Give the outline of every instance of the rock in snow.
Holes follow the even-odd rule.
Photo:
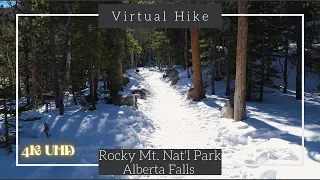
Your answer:
[[[137,90],[133,90],[132,93],[133,94],[138,94],[140,99],[146,99],[146,96],[147,94],[145,89],[135,89]]]
[[[221,118],[233,119],[234,117],[234,107],[233,100],[229,100],[229,102],[228,100],[222,108],[221,111]],[[246,119],[246,113],[245,113],[242,119]]]
[[[176,84],[179,80],[179,78],[174,78],[176,79],[173,79],[170,85],[172,86]]]
[[[222,108],[221,113],[221,118],[233,119],[234,117],[234,107],[233,103],[232,103],[229,101],[228,100]]]
[[[172,71],[168,74],[169,81],[170,80],[171,81],[179,77],[178,75],[180,74],[175,70],[174,70]]]
[[[134,95],[129,95],[125,96],[119,95],[113,98],[113,100],[112,100],[115,105],[120,106],[126,105],[128,106],[132,106],[136,107],[137,105],[137,97],[138,99],[137,95],[133,94]]]

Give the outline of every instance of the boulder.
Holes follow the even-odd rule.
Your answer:
[[[175,71],[175,69],[167,69],[165,72],[166,75],[168,76],[171,72]]]
[[[188,91],[187,95],[187,99],[190,99],[195,101],[199,101],[205,98],[206,98],[204,88],[200,95],[199,97],[198,95],[195,91],[194,88],[190,88]]]
[[[174,81],[173,79],[170,85],[172,86],[176,84],[177,84],[177,83],[179,80],[179,78],[175,78]]]
[[[136,94],[125,96],[121,96],[120,94],[116,94],[118,95],[114,95],[111,99],[108,99],[108,104],[114,104],[118,106],[124,106],[122,105],[132,106],[136,107],[137,105],[137,98],[138,98]]]
[[[140,72],[139,71],[139,69],[136,69],[136,73]]]
[[[145,92],[148,92],[144,89],[135,89],[137,90],[133,90],[132,93],[133,94],[138,94],[140,99],[146,99],[147,93]]]
[[[169,80],[171,81],[177,78],[179,78],[179,73],[175,70],[173,71],[171,71],[168,75]]]
[[[136,107],[137,105],[137,96],[133,95],[127,95],[129,96],[125,96],[121,98],[121,105],[133,106]]]
[[[222,108],[221,111],[221,118],[233,119],[234,117],[234,106],[232,102],[229,101],[228,100]]]
[[[193,92],[194,88],[190,88],[188,91],[187,95],[187,99],[191,99],[193,96],[193,94],[194,90]]]
[[[168,77],[165,73],[163,76],[163,78],[167,78]]]

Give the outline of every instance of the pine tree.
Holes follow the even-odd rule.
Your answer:
[[[216,56],[217,52],[216,48],[217,38],[217,33],[215,29],[211,30],[213,31],[213,36],[211,42],[211,50],[212,64],[211,81],[211,94],[214,95],[215,95],[215,76],[217,60],[217,54]]]
[[[304,76],[302,73],[302,53],[302,40],[301,29],[302,23],[300,16],[296,21],[296,33],[297,51],[297,56],[296,73],[297,71],[296,78],[296,99],[298,100],[302,100],[303,95],[302,94],[302,76]]]
[[[184,55],[185,63],[187,74],[187,78],[190,78],[190,74],[188,65],[189,61],[188,54],[189,50],[188,45],[188,29],[186,28],[183,30],[185,31],[184,36],[185,41],[184,48]]]
[[[243,120],[246,115],[245,114],[245,102],[246,80],[246,73],[247,51],[247,46],[248,30],[248,26],[247,17],[243,16],[239,16],[238,19],[238,30],[237,45],[236,74],[236,83],[235,87],[234,104],[234,117],[235,121],[239,121]],[[247,10],[247,1],[245,0],[238,0],[238,14],[246,14]]]
[[[193,68],[192,66],[193,71],[194,87],[189,90],[188,95],[188,99],[191,99],[195,101],[199,101],[205,98],[205,93],[203,84],[202,80],[201,65],[200,61],[199,42],[199,30],[196,28],[191,28],[191,44],[192,56],[192,60]]]
[[[54,91],[55,103],[57,109],[58,107],[59,103],[59,92],[58,81],[56,63],[56,50],[55,33],[54,31],[55,27],[55,21],[54,17],[50,17],[50,45],[51,63],[51,71],[52,89],[53,93]]]

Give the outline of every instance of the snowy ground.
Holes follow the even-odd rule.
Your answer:
[[[97,111],[85,112],[78,106],[69,106],[66,110],[66,115],[60,117],[57,110],[51,110],[46,113],[32,113],[42,117],[38,122],[34,122],[31,128],[40,138],[45,136],[42,132],[44,120],[52,126],[52,134],[75,139],[83,145],[81,149],[83,156],[79,157],[79,163],[97,163],[97,149],[102,147],[110,148],[223,148],[223,165],[222,176],[132,176],[127,178],[254,178],[318,178],[320,167],[320,118],[317,113],[320,109],[320,103],[310,96],[305,102],[305,129],[304,152],[302,147],[301,110],[301,101],[296,101],[293,93],[283,94],[277,93],[269,97],[262,103],[248,103],[247,108],[249,117],[246,121],[240,122],[220,118],[220,110],[226,100],[223,96],[225,88],[224,82],[216,82],[216,96],[208,96],[203,102],[193,102],[186,99],[186,92],[192,85],[192,79],[185,78],[185,73],[180,73],[180,80],[177,85],[172,86],[162,78],[162,74],[155,69],[149,69],[143,68],[137,76],[132,70],[128,74],[131,81],[125,88],[125,93],[140,86],[151,90],[146,100],[138,99],[138,110],[128,107],[119,107],[105,104],[102,100],[97,106]],[[106,176],[98,176],[98,167],[15,167],[15,155],[9,156],[0,156],[1,178],[24,178],[106,178]],[[251,166],[233,166],[236,165],[247,164]],[[299,166],[304,158],[304,166]],[[259,166],[254,164],[264,164]]]
[[[320,138],[319,134],[320,120],[315,113],[320,106],[316,106],[310,102],[306,100],[306,129],[304,133],[306,137],[305,142],[306,147],[303,154],[301,145],[302,141],[301,114],[301,101],[296,101],[294,94],[281,95],[276,93],[263,103],[248,103],[248,108],[249,119],[243,122],[236,123],[231,120],[220,118],[220,110],[226,100],[220,97],[223,95],[225,86],[223,82],[216,85],[218,96],[209,96],[202,102],[193,102],[186,100],[186,92],[192,85],[192,80],[185,79],[184,74],[180,75],[181,80],[174,88],[170,86],[161,79],[162,74],[148,71],[142,71],[153,92],[154,97],[140,108],[154,123],[157,130],[145,139],[147,148],[223,148],[223,174],[221,177],[217,176],[177,176],[177,178],[295,178],[304,177],[315,178],[320,177],[316,169],[320,169]],[[240,165],[245,164],[265,164],[260,167],[255,166],[245,167],[233,167],[234,164]],[[301,164],[304,157],[305,166],[291,166]],[[170,178],[171,176],[157,176],[157,178]],[[150,176],[150,178],[155,178],[155,176]]]

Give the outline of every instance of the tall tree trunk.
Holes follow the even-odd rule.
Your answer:
[[[74,104],[77,105],[78,104],[77,101],[76,93],[77,89],[77,81],[75,80],[73,80],[72,87],[72,92]]]
[[[8,68],[9,76],[8,75],[9,83],[10,81],[13,87],[16,83],[14,76],[15,78],[15,69],[12,65],[10,58],[10,50],[9,43],[6,48],[6,56]]]
[[[69,16],[67,17],[66,30],[66,58],[65,75],[65,84],[68,84],[70,79],[70,75],[71,57],[71,16]],[[71,8],[69,3],[66,4],[67,12],[69,14],[71,14]]]
[[[5,130],[5,142],[6,148],[9,148],[10,144],[9,146],[9,129],[8,116],[7,105],[6,98],[3,98],[4,114]],[[4,91],[5,93],[5,90]]]
[[[167,41],[168,51],[168,62],[167,64],[170,68],[171,64],[171,50],[170,41]],[[168,32],[167,28],[165,28],[165,32],[166,38],[168,36],[167,33]]]
[[[91,56],[91,52],[89,48],[86,49],[87,53],[86,51],[87,59],[89,60],[88,67],[88,79],[89,83],[90,97],[90,101],[92,106],[94,106],[91,108],[95,109],[95,92],[96,94],[95,89],[95,85],[94,70],[95,66],[94,65],[94,61],[92,57]],[[86,28],[86,33],[90,34],[89,30],[89,26],[84,27]]]
[[[229,96],[231,92],[229,91],[231,91],[230,84],[231,79],[230,74],[230,72],[231,64],[229,55],[228,54],[226,59],[227,67],[227,74],[226,89],[226,94],[224,95]],[[228,43],[228,50],[230,46],[229,45],[229,40]]]
[[[265,44],[265,39],[263,39],[262,48],[261,66],[261,73],[260,77],[261,75],[260,91],[260,97],[259,99],[262,103],[263,99],[264,89],[265,82],[264,84],[265,80],[265,47],[266,49]]]
[[[39,65],[38,70],[39,68],[38,79],[37,84],[39,88],[41,91],[41,102],[43,102],[44,101],[43,96],[44,91],[43,90],[45,84],[43,79],[45,71],[45,65],[43,65],[47,62],[44,62],[44,56],[45,52],[44,47],[45,49],[45,45],[44,41],[40,41],[39,45],[40,45],[37,52],[37,62],[39,62]],[[44,38],[43,34],[41,34],[40,37],[40,39],[42,39]]]
[[[97,89],[98,91],[99,76],[99,70],[100,69],[96,68],[94,70],[94,97],[96,102],[98,100]]]
[[[63,115],[64,113],[64,90],[61,84],[59,87],[59,84],[57,89],[59,89],[59,98],[58,102],[59,110],[60,115]]]
[[[202,80],[201,67],[200,57],[199,46],[199,32],[197,28],[191,28],[191,46],[192,54],[193,70],[194,86],[193,88],[189,90],[188,98],[191,99],[193,99],[195,101],[199,101],[205,98],[205,93]]]
[[[246,72],[247,50],[247,46],[248,26],[247,17],[243,16],[239,16],[238,19],[238,23],[237,44],[236,69],[235,95],[234,98],[235,103],[234,104],[234,117],[235,121],[240,121],[244,119],[245,117],[245,102],[246,80]],[[238,0],[238,14],[246,14],[247,10],[247,1],[245,0]]]
[[[104,90],[107,90],[107,75],[106,70],[103,70],[102,75],[102,80],[104,84],[103,85]]]
[[[30,43],[31,47],[31,54],[30,58],[31,62],[31,101],[33,108],[36,104],[36,86],[36,76],[37,72],[36,59],[36,40],[31,33]],[[33,20],[34,19],[30,18],[28,20],[29,27],[33,28]],[[29,82],[29,79],[28,80]]]
[[[117,63],[117,87],[119,87],[119,91],[120,90],[124,89],[122,88],[123,86],[123,78],[122,74],[123,75],[122,60],[122,55],[119,55],[119,56],[116,63]]]
[[[138,67],[136,65],[137,59],[136,61],[137,57],[137,53],[135,51],[133,54],[133,68],[134,68]]]
[[[260,92],[260,98],[259,98],[262,103],[263,100],[264,90],[264,86],[265,82],[264,84],[265,79],[264,76],[265,78],[264,74],[265,75],[264,71],[265,67],[265,63],[266,62],[262,61],[261,68],[261,77]]]
[[[298,100],[302,100],[303,95],[302,94],[302,76],[304,76],[304,74],[302,74],[302,54],[302,36],[301,31],[302,33],[301,26],[301,18],[295,17],[297,18],[296,25],[296,31],[297,49],[297,58],[296,73],[297,71],[296,78],[296,99]]]
[[[214,95],[215,95],[215,74],[216,70],[215,72],[216,68],[216,30],[212,30],[214,31],[214,35],[212,41],[212,45],[211,49],[212,55],[212,65],[211,80],[211,94]]]
[[[24,36],[22,37],[23,47],[24,61],[25,61],[23,69],[24,69],[23,71],[25,75],[24,82],[24,95],[27,99],[27,103],[29,106],[30,102],[30,78],[29,74],[30,70],[29,63],[27,62],[31,62],[29,60],[29,49],[30,49],[28,45],[31,44],[31,40],[30,40],[29,36]],[[31,20],[29,16],[28,23],[29,27],[25,29],[24,33],[28,32],[30,29],[31,24]],[[26,3],[22,2],[21,1],[22,9],[24,9]]]
[[[115,66],[114,70],[112,74],[112,78],[110,80],[111,89],[110,93],[113,103],[115,103],[115,100],[118,100],[113,98],[117,98],[118,94],[119,91],[123,90],[123,85],[122,68],[122,60],[120,55],[117,55],[117,60],[116,58]]]
[[[64,102],[64,97],[65,91],[66,91],[69,84],[70,76],[71,55],[71,16],[69,16],[67,17],[66,30],[66,60],[65,73],[64,82],[59,91],[60,91],[59,104],[60,115],[63,115],[64,113],[64,105],[63,100]],[[71,14],[71,6],[67,1],[66,5],[67,13],[70,14]]]
[[[50,19],[50,45],[51,63],[51,73],[52,89],[53,93],[54,91],[55,103],[57,109],[59,106],[59,98],[58,81],[57,73],[56,60],[56,49],[55,38],[55,34],[54,29],[55,31],[55,26],[54,17],[49,17]]]
[[[160,69],[161,63],[160,55],[160,51],[159,50],[156,54],[156,60],[158,68]]]
[[[231,89],[230,86],[230,79],[231,81],[230,74],[230,62],[229,58],[226,59],[227,61],[226,60],[227,64],[227,74],[226,89],[226,94],[224,95],[229,96],[230,94]]]
[[[18,76],[18,97],[22,97],[22,91],[21,87],[20,74]]]
[[[31,60],[31,79],[32,89],[31,98],[33,106],[34,107],[36,106],[37,98],[37,73],[36,50],[36,44],[35,39],[33,39],[31,45],[32,49]]]
[[[90,91],[91,101],[94,102],[96,101],[95,94],[96,94],[95,89],[95,78],[94,76],[95,72],[94,72],[95,70],[93,66],[93,63],[91,59],[91,63],[89,71],[90,73],[89,72],[90,76],[89,78],[90,86]]]
[[[113,103],[117,103],[116,102],[116,100],[118,100],[113,98],[117,98],[118,94],[119,91],[123,90],[123,72],[122,67],[123,49],[123,45],[121,40],[123,37],[123,33],[124,32],[120,31],[121,32],[115,31],[116,39],[115,37],[114,43],[118,50],[114,57],[115,63],[112,64],[112,69],[109,75],[109,78],[111,74],[110,83],[111,86],[110,95],[113,102]]]
[[[134,53],[132,53],[130,54],[131,64],[131,68],[134,68]]]
[[[184,52],[185,63],[187,74],[187,78],[190,78],[190,73],[188,67],[189,69],[188,64],[188,48],[189,50],[188,45],[188,30],[189,29],[185,28],[185,32],[184,36],[185,34],[184,39],[185,39]]]
[[[146,49],[144,52],[144,56],[142,66],[146,66],[147,64],[148,55],[148,51]]]
[[[247,101],[251,101],[252,99],[252,72],[251,74],[252,67],[251,69],[252,63],[253,63],[251,59],[250,58],[247,62],[246,67],[247,65],[247,69],[246,76],[247,74],[246,81],[247,81],[246,88],[246,99]]]
[[[27,99],[27,104],[30,104],[31,100],[30,102],[30,83],[29,79],[30,81],[29,72],[29,65],[27,65],[29,64],[25,65],[25,71],[24,69],[25,73],[25,83],[24,81],[25,87],[25,91]]]
[[[289,49],[289,40],[288,36],[286,36],[285,53],[284,66],[283,75],[284,83],[284,87],[283,92],[286,93],[287,93],[288,83],[288,65]]]
[[[29,72],[29,49],[27,45],[27,39],[24,39],[23,45],[24,53],[24,59],[26,63],[24,65],[24,69],[25,77],[24,81],[25,95],[27,98],[27,104],[31,103],[30,102],[30,88],[29,79],[30,81]]]
[[[286,55],[284,61],[284,70],[283,75],[284,83],[284,87],[283,92],[286,93],[287,93],[288,83],[288,53],[287,55],[288,51],[288,48],[285,49],[287,49],[286,51]]]

